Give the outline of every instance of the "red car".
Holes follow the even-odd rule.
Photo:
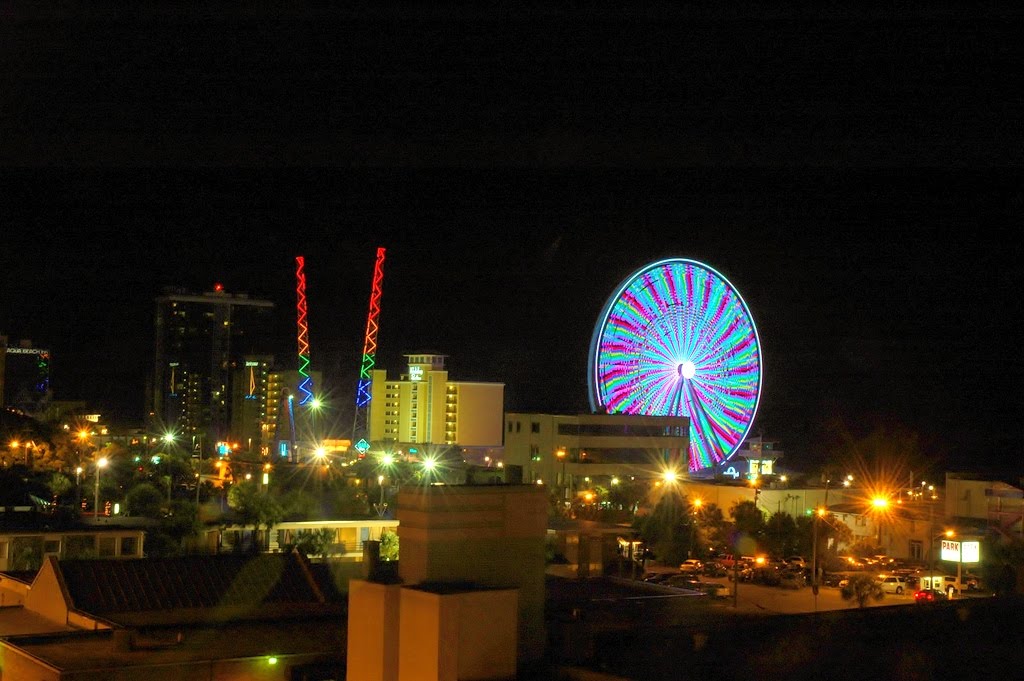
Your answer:
[[[940,590],[932,589],[922,589],[924,590],[919,590],[914,593],[915,603],[927,603],[939,601],[945,601],[949,599],[946,593]]]

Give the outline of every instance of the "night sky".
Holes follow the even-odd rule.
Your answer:
[[[1023,474],[1021,323],[1021,60],[1022,9],[932,2],[923,10],[765,9],[752,4],[711,11],[673,4],[569,11],[540,4],[504,11],[412,3],[337,11],[328,3],[299,3],[291,8],[189,9],[173,3],[132,10],[103,4],[46,9],[5,6],[0,23],[0,333],[52,348],[55,398],[88,400],[116,422],[140,419],[152,351],[153,299],[166,284],[207,291],[214,283],[278,303],[277,340],[283,352],[294,352],[294,256],[306,256],[312,357],[341,413],[351,413],[376,246],[387,247],[378,364],[398,374],[402,353],[429,350],[448,354],[452,379],[505,382],[507,410],[588,411],[586,368],[590,337],[602,306],[619,281],[647,262],[670,255],[703,260],[727,276],[746,299],[761,335],[766,377],[755,430],[780,441],[795,467],[824,457],[816,444],[821,425],[836,417],[856,427],[880,421],[905,425],[952,465],[994,462]]]

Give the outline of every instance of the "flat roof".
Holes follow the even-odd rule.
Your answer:
[[[136,668],[176,665],[245,658],[275,657],[282,658],[295,655],[331,655],[343,659],[346,649],[346,626],[343,616],[320,618],[306,616],[302,618],[240,623],[235,622],[218,626],[151,628],[138,631],[134,649],[119,649],[115,644],[113,631],[91,632],[76,632],[48,635],[14,637],[7,639],[7,643],[61,671],[71,671]]]

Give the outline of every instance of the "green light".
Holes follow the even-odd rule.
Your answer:
[[[278,658],[272,656],[268,658],[268,664],[272,665],[276,665],[278,661]]]

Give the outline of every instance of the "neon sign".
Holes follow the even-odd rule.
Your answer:
[[[421,367],[416,366],[412,366],[410,369],[410,381],[421,381],[422,379],[423,371]]]

